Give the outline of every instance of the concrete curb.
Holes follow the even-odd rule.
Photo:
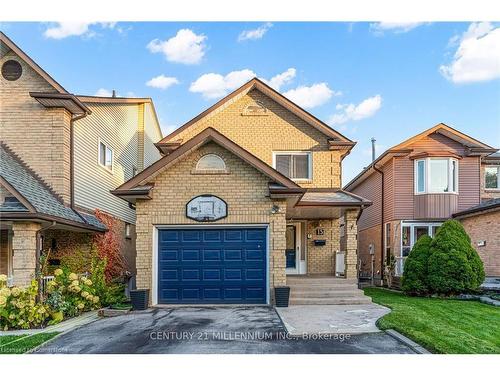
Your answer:
[[[407,337],[392,329],[387,329],[389,330],[385,330],[386,333],[397,340],[411,348],[414,351],[419,354],[433,354],[427,350]]]

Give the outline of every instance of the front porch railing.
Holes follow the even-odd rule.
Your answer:
[[[404,264],[407,257],[395,257],[395,276],[402,276],[403,274],[404,268]]]

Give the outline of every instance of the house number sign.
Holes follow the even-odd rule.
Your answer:
[[[227,205],[225,201],[216,196],[212,195],[201,195],[194,198],[187,203],[186,208],[186,216],[194,220],[202,222],[215,221],[223,218],[227,216]]]

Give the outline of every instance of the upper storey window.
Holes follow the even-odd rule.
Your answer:
[[[427,158],[415,160],[415,194],[434,193],[458,193],[458,160],[451,158]]]
[[[99,141],[99,164],[111,172],[113,171],[113,150],[101,141]]]
[[[207,154],[200,158],[198,162],[197,161],[196,170],[199,171],[225,171],[226,169],[226,165],[223,159],[219,156],[215,154]]]
[[[485,169],[485,189],[500,189],[500,166],[486,166]]]
[[[276,170],[292,180],[312,180],[312,160],[310,152],[285,151],[281,152],[273,152],[273,166]]]

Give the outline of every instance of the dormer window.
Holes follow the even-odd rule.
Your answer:
[[[207,154],[200,158],[197,163],[196,167],[196,171],[201,171],[199,172],[208,171],[226,171],[226,165],[223,159],[219,156],[215,154]]]
[[[440,193],[458,193],[458,160],[451,158],[426,158],[415,160],[414,174],[415,176],[415,194]]]

